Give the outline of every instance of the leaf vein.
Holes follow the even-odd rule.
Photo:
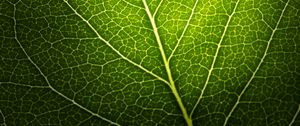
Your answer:
[[[100,35],[94,27],[90,24],[88,20],[87,20],[81,15],[69,4],[67,0],[64,0],[64,1],[77,16],[78,16],[90,27],[100,40],[101,40],[115,52],[122,58],[135,66],[136,66],[142,70],[155,77],[163,82],[167,84],[169,84],[168,81],[167,81],[159,76],[155,74],[147,69],[131,60],[125,56],[115,48],[106,40]]]
[[[296,119],[299,114],[300,110],[300,103],[298,106],[298,109],[293,117],[293,118],[290,123],[289,126],[292,126]]]
[[[156,25],[155,20],[150,11],[147,4],[146,0],[143,0],[143,3],[145,7],[145,9],[150,21],[153,28],[153,32],[156,38],[157,43],[159,47],[160,53],[162,57],[162,59],[164,63],[165,69],[167,73],[169,81],[168,87],[169,86],[180,108],[184,118],[188,126],[193,126],[192,121],[188,116],[186,109],[182,102],[181,98],[177,90],[173,79],[172,74],[169,63],[167,59],[161,42],[159,33]]]
[[[32,88],[49,88],[49,86],[35,86],[18,83],[12,82],[0,82],[0,85],[6,85],[4,84],[11,85],[20,86]]]
[[[232,13],[230,14],[224,29],[223,33],[219,42],[217,46],[217,48],[214,56],[213,61],[211,65],[211,68],[209,70],[208,76],[205,83],[203,88],[199,97],[190,114],[190,116],[191,118],[193,114],[198,105],[203,97],[204,91],[205,91],[211,76],[212,72],[214,68],[215,63],[220,49],[221,47],[221,45],[225,35],[226,35],[226,32],[229,25],[233,16],[236,12],[236,9],[240,1],[241,0],[238,0],[237,3],[236,3]]]
[[[93,115],[94,116],[98,117],[103,120],[108,122],[114,125],[116,125],[120,126],[119,124],[108,119],[103,117],[100,115],[96,113],[95,113],[79,104],[75,101],[76,100],[71,99],[55,89],[50,83],[47,77],[38,66],[37,64],[33,62],[33,61],[28,54],[24,48],[19,40],[18,40],[16,28],[17,26],[17,22],[15,17],[16,13],[16,4],[18,3],[12,5],[14,5],[14,16],[13,21],[14,19],[14,29],[15,39],[18,44],[29,61],[30,61],[43,77],[51,90],[62,97],[66,99],[66,100],[71,102],[78,107]]]
[[[263,56],[260,61],[257,67],[253,73],[251,77],[244,88],[243,89],[239,96],[238,97],[237,101],[236,102],[226,118],[224,123],[223,126],[225,126],[227,123],[232,114],[236,108],[240,101],[241,97],[245,92],[254,78],[257,72],[261,66],[266,56],[270,46],[270,44],[277,29],[283,16],[286,9],[288,5],[290,0],[288,0],[284,7],[278,20],[274,29],[273,30],[271,35],[267,44],[267,46],[264,52]]]
[[[161,0],[153,15],[153,17],[154,19],[158,11],[161,6],[161,4],[162,4],[164,0]]]
[[[3,120],[3,125],[6,126],[8,126],[6,124],[6,120],[4,115],[2,111],[1,110],[0,108],[0,115],[2,116]]]
[[[196,8],[199,1],[200,0],[196,0],[196,1],[192,9],[192,11],[186,24],[182,33],[177,42],[175,47],[170,55],[168,59],[168,61],[170,61],[178,47],[183,37],[186,32],[187,29],[194,14],[194,12]]]

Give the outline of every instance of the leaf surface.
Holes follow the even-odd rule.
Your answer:
[[[189,0],[86,0],[1,0],[0,6],[0,125],[152,125],[225,125],[300,125],[300,47],[300,21],[300,2],[296,0]]]

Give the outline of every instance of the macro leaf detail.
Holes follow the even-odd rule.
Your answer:
[[[1,0],[0,5],[0,125],[6,126],[15,125],[134,125],[185,125],[189,126],[208,125],[253,125],[300,125],[300,33],[300,1],[296,0],[160,0],[52,0],[48,1],[38,0]]]

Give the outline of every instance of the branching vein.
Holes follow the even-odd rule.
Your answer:
[[[205,83],[201,93],[199,97],[190,114],[190,116],[191,118],[194,112],[201,100],[203,96],[204,92],[205,91],[211,76],[212,72],[213,71],[216,60],[219,53],[219,51],[221,47],[222,42],[227,31],[229,25],[233,16],[236,12],[236,9],[238,5],[240,0],[238,0],[237,3],[236,3],[232,13],[231,12],[231,16],[230,14],[229,17],[224,29],[223,33],[219,42],[217,46],[217,48],[212,62],[211,67],[209,70],[208,76]]]
[[[267,46],[264,52],[263,56],[260,61],[257,67],[253,73],[250,79],[238,97],[238,98],[235,104],[231,110],[226,118],[224,123],[223,126],[225,126],[227,124],[228,120],[236,108],[240,101],[241,97],[245,92],[254,78],[257,72],[261,66],[267,54],[268,50],[270,46],[270,44],[277,29],[283,16],[286,9],[288,5],[290,0],[288,0],[283,9],[280,16],[274,29],[273,30],[271,35],[267,44]]]
[[[146,11],[150,21],[153,28],[153,31],[155,35],[156,39],[164,64],[168,77],[169,81],[169,87],[171,88],[172,92],[175,97],[178,104],[180,108],[184,118],[188,126],[192,126],[192,121],[188,116],[187,112],[184,105],[183,104],[180,96],[176,88],[172,75],[168,60],[167,59],[161,42],[157,27],[155,21],[155,20],[151,13],[145,0],[143,0],[143,5],[144,3],[145,9]]]
[[[62,97],[66,99],[66,100],[71,102],[76,106],[97,117],[110,123],[114,125],[118,125],[119,126],[119,124],[101,116],[101,115],[98,114],[93,112],[79,104],[74,100],[69,98],[55,89],[50,83],[47,77],[38,66],[30,57],[27,53],[26,51],[19,40],[17,36],[17,22],[15,17],[16,13],[16,4],[14,4],[14,19],[13,17],[14,23],[14,29],[15,39],[18,44],[29,61],[30,61],[43,77],[51,90]]]
[[[175,47],[170,55],[168,59],[168,61],[170,61],[177,49],[182,39],[185,34],[188,27],[193,16],[199,0],[196,0],[196,1],[192,9],[192,11],[186,24],[182,33],[177,42]]]
[[[160,80],[167,84],[169,84],[168,81],[167,81],[159,76],[150,71],[142,66],[134,62],[126,57],[120,52],[116,49],[106,40],[98,33],[96,29],[92,26],[88,20],[87,20],[81,15],[69,4],[67,0],[64,0],[65,3],[71,8],[73,12],[83,20],[93,31],[98,37],[101,41],[102,41],[108,46],[122,58],[135,66],[136,66],[146,72]]]
[[[12,82],[0,82],[0,85],[11,85],[20,86],[32,88],[49,88],[49,86],[35,86],[23,84]]]
[[[6,126],[6,122],[5,117],[1,110],[0,111],[0,115],[2,116],[3,120],[3,125]]]
[[[300,110],[300,105],[299,103],[298,108],[292,120],[289,125],[290,126],[292,126],[296,119],[299,114]]]

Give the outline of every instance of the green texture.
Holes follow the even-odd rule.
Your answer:
[[[0,126],[27,125],[61,125],[65,126],[82,125],[145,125],[149,126],[160,125],[168,126],[172,125],[205,126],[238,126],[242,125],[257,126],[273,125],[284,126],[300,126],[300,0],[294,0],[0,0]]]

